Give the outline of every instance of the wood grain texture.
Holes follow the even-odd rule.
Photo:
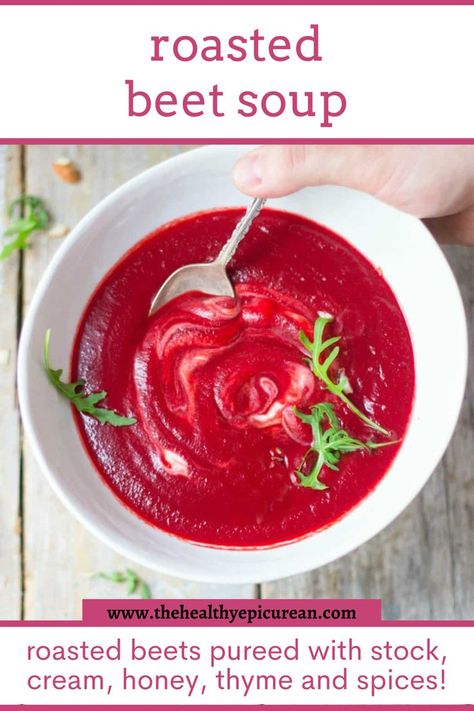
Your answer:
[[[387,529],[354,552],[331,564],[313,572],[262,585],[262,597],[297,597],[301,598],[336,597],[382,598],[385,618],[390,619],[474,619],[474,364],[471,356],[467,389],[460,418],[452,441],[442,461],[421,493],[412,503]],[[474,250],[452,246],[444,250],[460,283],[470,330],[470,353],[474,352],[472,325],[474,321]]]
[[[25,618],[30,619],[69,619],[80,617],[82,599],[90,597],[120,597],[124,588],[93,576],[98,572],[132,568],[149,583],[155,597],[230,597],[253,596],[254,586],[217,586],[192,583],[160,575],[130,563],[91,536],[59,502],[42,475],[26,443],[24,458],[25,570]],[[101,146],[59,147],[40,146],[27,148],[25,168],[27,189],[30,193],[44,196],[56,221],[70,228],[98,201],[116,187],[148,167],[176,152],[176,147]],[[26,255],[24,270],[24,301],[26,310],[39,280],[61,240],[42,235],[35,242],[35,247]],[[62,183],[52,172],[51,163],[61,155],[66,155],[76,163],[82,174],[82,181],[73,185]]]
[[[19,516],[20,504],[20,439],[19,416],[15,388],[15,374],[17,331],[18,277],[19,267],[18,255],[14,255],[0,264],[0,464],[0,619],[19,619],[21,612],[22,589],[21,578],[21,528]],[[6,205],[11,200],[17,197],[21,191],[21,174],[20,149],[0,147],[0,215],[3,217]],[[0,224],[3,232],[3,219]]]
[[[466,392],[459,422],[451,444],[441,465],[444,478],[448,512],[447,528],[451,555],[449,572],[447,571],[453,585],[453,617],[457,619],[474,619],[474,356],[474,249],[465,247],[450,247],[444,249],[459,283],[465,307],[469,333],[469,367]]]

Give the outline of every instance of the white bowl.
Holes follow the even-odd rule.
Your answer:
[[[391,467],[377,488],[358,506],[334,525],[305,539],[268,550],[231,550],[210,548],[177,539],[143,522],[121,504],[95,471],[81,443],[70,409],[50,385],[42,369],[42,348],[45,331],[51,326],[53,334],[51,362],[68,367],[76,327],[86,303],[97,283],[130,246],[163,223],[191,212],[218,206],[243,205],[247,200],[232,187],[231,167],[243,148],[215,146],[189,152],[157,165],[119,188],[92,210],[71,233],[47,269],[36,292],[24,324],[19,353],[18,379],[21,410],[26,432],[42,470],[61,499],[89,530],[122,554],[146,566],[184,578],[216,582],[256,582],[300,573],[331,562],[368,540],[388,524],[409,504],[430,476],[450,440],[461,406],[467,370],[467,338],[464,312],[456,281],[439,247],[420,221],[389,207],[365,194],[336,186],[306,189],[273,204],[319,221],[346,238],[379,267],[395,293],[408,322],[414,348],[416,375],[415,397],[411,421],[402,446]]]

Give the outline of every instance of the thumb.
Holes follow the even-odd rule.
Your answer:
[[[293,145],[276,145],[259,148],[243,156],[234,167],[233,176],[237,189],[252,196],[275,197],[289,194],[305,186],[313,185],[334,184],[351,187],[376,194],[389,179],[393,172],[395,158],[390,148],[377,146]]]

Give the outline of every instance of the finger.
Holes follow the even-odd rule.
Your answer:
[[[333,145],[277,145],[261,147],[241,158],[234,167],[234,181],[241,191],[253,196],[276,197],[292,193],[302,187],[331,184],[354,188],[369,193],[395,207],[421,218],[456,214],[474,206],[474,146],[358,145],[337,146]]]
[[[289,194],[307,185],[337,184],[377,194],[391,178],[399,163],[392,146],[323,146],[301,145],[278,145],[259,148],[243,156],[234,167],[234,181],[239,190],[253,196],[277,197]]]

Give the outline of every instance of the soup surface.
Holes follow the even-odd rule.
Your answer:
[[[84,378],[90,391],[107,390],[106,406],[137,419],[136,425],[121,427],[105,426],[88,416],[76,415],[83,441],[98,471],[120,500],[146,521],[182,538],[217,546],[250,547],[280,544],[330,525],[360,502],[380,481],[398,451],[399,443],[377,449],[344,453],[335,471],[324,465],[319,478],[328,488],[321,491],[303,486],[296,473],[311,442],[311,427],[296,416],[294,408],[307,413],[315,403],[330,402],[345,432],[363,441],[401,440],[409,420],[414,390],[414,360],[406,323],[394,295],[380,273],[345,240],[304,217],[265,208],[238,250],[228,269],[238,300],[190,292],[172,300],[151,318],[147,317],[153,295],[168,275],[181,265],[214,259],[244,211],[237,209],[220,209],[186,217],[161,228],[141,241],[111,269],[94,293],[79,324],[73,353],[72,376]],[[371,429],[313,374],[299,336],[301,330],[312,339],[315,320],[323,314],[334,317],[326,326],[325,337],[340,335],[340,352],[331,367],[333,381],[345,376],[351,402],[390,433],[388,438]]]

